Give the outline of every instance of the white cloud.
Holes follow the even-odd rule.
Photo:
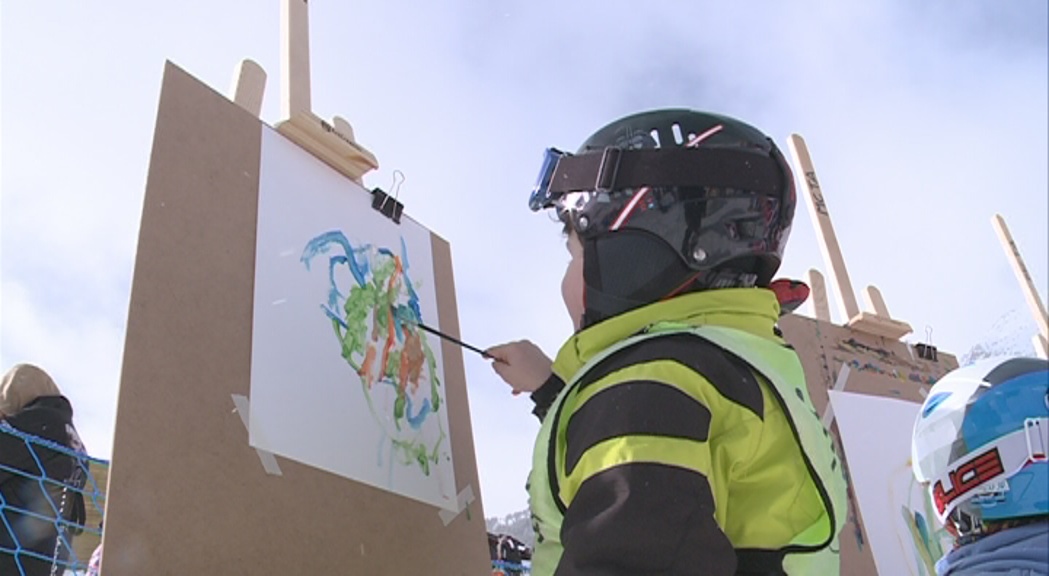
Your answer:
[[[123,326],[115,321],[112,314],[100,314],[84,311],[65,310],[65,314],[57,314],[46,309],[46,302],[35,296],[32,287],[4,278],[2,285],[3,335],[0,344],[0,368],[4,371],[19,362],[33,363],[43,368],[53,377],[65,396],[69,398],[74,410],[74,422],[89,452],[95,457],[108,458],[110,454],[123,343]]]

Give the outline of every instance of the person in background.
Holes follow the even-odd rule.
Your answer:
[[[1033,358],[997,358],[980,361],[948,373],[932,387],[915,422],[912,438],[912,469],[917,480],[926,486],[938,519],[955,540],[953,549],[936,563],[937,576],[1049,576],[1049,460],[1049,361]]]
[[[504,563],[504,571],[507,576],[521,576],[522,572],[520,568],[522,564],[523,558],[522,551],[523,545],[511,536],[503,534],[499,536],[498,547],[498,551],[499,559]]]
[[[89,560],[87,569],[86,576],[100,576],[100,572],[103,550],[102,544],[100,542],[93,552]],[[100,530],[102,529],[102,525],[99,526]]]
[[[26,440],[7,431],[0,430],[0,575],[50,575],[54,565],[56,574],[62,574],[70,553],[71,539],[82,531],[75,526],[59,528],[55,510],[59,511],[62,518],[82,527],[86,517],[82,488],[86,479],[77,457]],[[18,364],[6,372],[0,382],[0,426],[61,445],[82,454],[84,448],[73,422],[73,409],[68,399],[62,395],[54,380],[43,369],[31,364]],[[43,557],[32,556],[27,553],[34,553]]]
[[[846,484],[833,445],[810,400],[800,360],[775,329],[782,308],[804,298],[790,282],[772,285],[783,256],[796,205],[794,175],[773,141],[754,127],[724,115],[670,108],[621,117],[593,134],[574,155],[549,148],[529,203],[533,211],[552,209],[563,224],[570,259],[560,290],[575,331],[552,361],[529,340],[489,348],[493,369],[516,392],[530,392],[541,423],[527,487],[536,538],[531,569],[534,576],[611,576],[644,574],[729,576],[795,574],[833,576],[841,572],[837,541],[846,513]]]

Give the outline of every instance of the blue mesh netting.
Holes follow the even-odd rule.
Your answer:
[[[0,471],[6,475],[0,488],[0,576],[34,576],[38,574],[61,576],[88,574],[88,565],[92,555],[100,545],[102,532],[102,517],[105,505],[105,481],[108,474],[108,462],[68,448],[54,442],[24,433],[0,421],[0,433],[16,438],[32,457],[33,471],[13,466],[0,453]],[[529,576],[530,565],[492,559],[492,574],[502,576]],[[68,458],[73,464],[73,473],[68,478],[51,478],[46,473],[48,461],[55,458]],[[32,507],[18,506],[9,501],[12,493],[40,495]],[[71,519],[73,503],[78,496],[83,498],[85,514],[79,521]],[[27,533],[36,537],[32,543],[25,541]]]
[[[492,560],[492,574],[502,576],[528,576],[531,574],[530,567],[526,564],[507,562],[506,561]]]
[[[0,433],[15,437],[22,442],[36,467],[14,467],[4,453],[0,455],[0,471],[4,480],[0,486],[0,571],[5,576],[12,576],[85,574],[92,554],[100,543],[102,531],[102,515],[105,505],[105,476],[108,472],[108,462],[72,450],[54,442],[26,434],[0,421]],[[46,472],[55,459],[69,459],[73,473],[68,478],[49,478]],[[78,502],[82,498],[82,515]]]

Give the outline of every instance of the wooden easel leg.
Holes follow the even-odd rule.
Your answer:
[[[806,281],[810,287],[811,292],[810,296],[813,316],[818,320],[830,323],[831,319],[825,281],[823,276],[817,269],[810,269],[807,273]]]
[[[239,63],[235,70],[230,92],[232,101],[256,117],[260,115],[265,91],[266,73],[257,63],[249,59],[245,59]]]
[[[308,8],[307,0],[281,0],[281,109],[283,118],[291,118],[300,113],[309,113],[311,109],[309,45]]]
[[[997,214],[993,217],[992,222],[1001,244],[1012,267],[1038,328],[1038,337],[1044,342],[1049,339],[1049,317],[1038,293],[1028,270],[1002,216]],[[1036,345],[1036,349],[1041,349],[1044,353],[1046,348]]]
[[[807,146],[799,134],[791,134],[788,142],[794,161],[796,170],[801,174],[805,191],[804,196],[817,231],[817,239],[832,282],[837,292],[839,306],[843,317],[843,321],[847,322],[859,314],[859,308],[844,261],[843,255],[833,228],[825,200],[822,193]]]
[[[891,318],[890,316],[883,298],[879,290],[875,286],[871,285],[866,287],[864,294],[868,308],[877,315],[887,319]]]
[[[1033,341],[1036,355],[1040,358],[1049,360],[1049,341],[1040,334],[1035,334],[1033,337]]]

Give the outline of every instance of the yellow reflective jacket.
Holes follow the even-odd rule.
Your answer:
[[[760,289],[725,289],[685,295],[625,313],[577,333],[560,350],[554,364],[554,373],[567,383],[545,414],[536,443],[528,487],[536,541],[531,571],[535,575],[699,574],[722,575],[772,573],[835,575],[839,574],[838,538],[846,513],[846,485],[833,445],[809,399],[802,369],[795,352],[773,331],[780,308],[772,291]]]

